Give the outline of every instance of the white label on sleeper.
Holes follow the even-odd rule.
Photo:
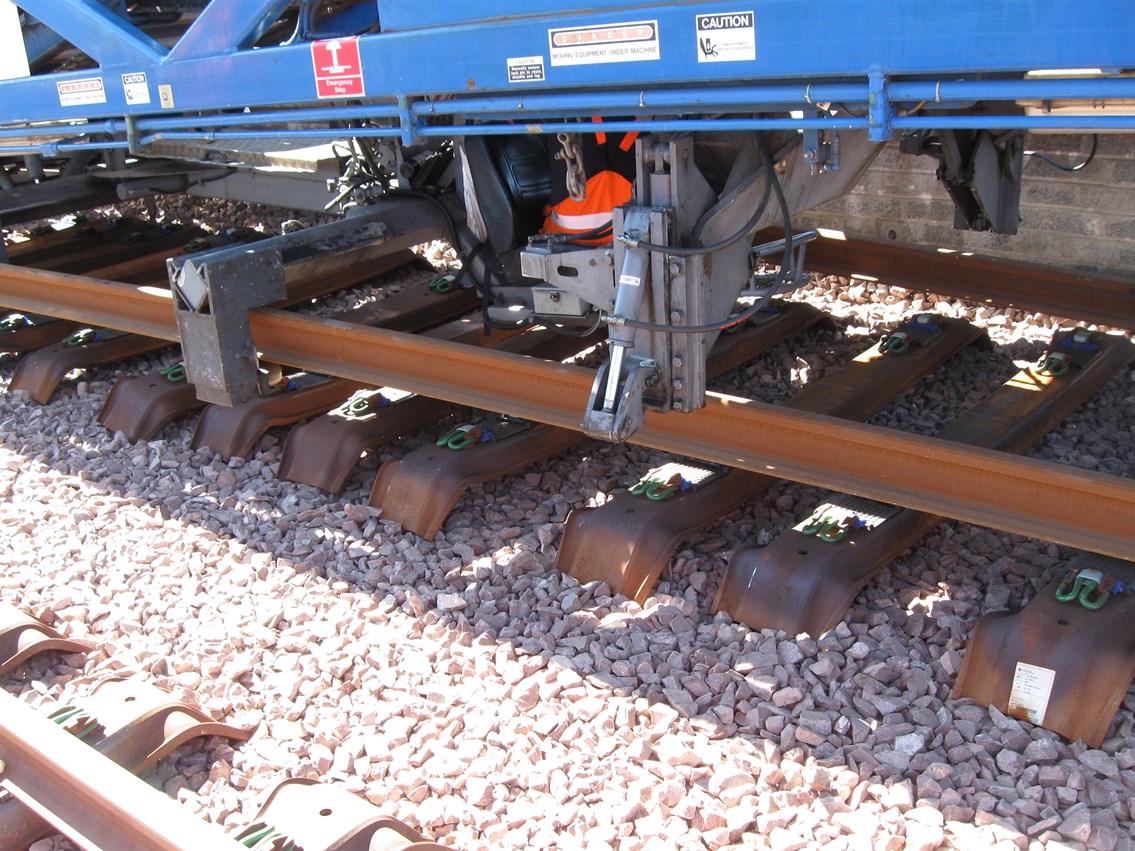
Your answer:
[[[1017,662],[1007,707],[1007,714],[1016,718],[1023,718],[1037,725],[1042,725],[1051,695],[1055,676],[1055,670],[1019,662]]]
[[[641,277],[625,274],[624,274],[620,276],[618,283],[624,285],[637,287],[641,285]]]
[[[561,66],[651,60],[661,59],[658,25],[657,20],[590,26],[553,29],[548,30],[549,38],[550,61],[552,66]]]
[[[754,12],[750,11],[695,15],[697,54],[699,63],[756,60],[755,41]]]
[[[508,78],[509,83],[545,81],[545,71],[544,60],[542,56],[530,56],[528,57],[511,57],[506,59]]]

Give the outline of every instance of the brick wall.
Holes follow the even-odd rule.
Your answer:
[[[868,236],[924,246],[945,247],[1059,267],[1095,271],[1135,278],[1135,134],[1101,135],[1095,160],[1080,172],[1066,173],[1033,156],[1025,159],[1019,234],[1011,236],[953,230],[953,204],[935,177],[936,159],[899,154],[897,143],[889,143],[851,193],[795,218],[797,226],[834,228],[855,236]],[[1025,148],[1045,152],[1063,163],[1080,163],[1090,149],[1091,137],[1079,135],[1029,135]]]

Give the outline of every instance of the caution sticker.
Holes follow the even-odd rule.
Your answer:
[[[749,11],[695,15],[698,62],[706,62],[752,61],[756,59],[754,12]]]
[[[661,58],[658,26],[657,21],[638,21],[606,25],[549,29],[550,60],[552,66],[561,66],[656,60]]]
[[[1043,725],[1055,678],[1055,670],[1019,662],[1017,662],[1007,707],[1007,714],[1012,717],[1026,720],[1037,725]]]
[[[121,74],[125,100],[128,105],[136,105],[147,104],[151,102],[146,73],[140,72]]]
[[[545,80],[545,71],[544,60],[542,56],[532,56],[528,57],[512,57],[506,59],[508,78],[509,83],[536,82]]]
[[[102,78],[97,76],[90,78],[76,79],[56,82],[60,106],[72,106],[106,103],[106,95]]]

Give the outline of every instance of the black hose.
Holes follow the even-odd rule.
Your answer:
[[[692,326],[680,326],[629,319],[623,324],[637,329],[673,333],[709,333],[726,330],[749,320],[768,304],[778,286],[786,280],[795,279],[799,270],[795,269],[795,256],[792,251],[792,240],[793,234],[790,213],[785,195],[771,161],[767,161],[768,175],[768,182],[777,195],[785,230],[785,261],[769,285],[767,293],[742,312],[721,322]],[[767,201],[767,192],[758,208],[758,216],[762,213]],[[756,223],[755,217],[751,222]]]
[[[1035,151],[1025,151],[1023,156],[1030,156],[1038,158],[1046,162],[1056,168],[1068,172],[1075,172],[1083,169],[1089,165],[1094,159],[1097,153],[1099,138],[1099,134],[1093,134],[1091,148],[1085,159],[1081,162],[1075,165],[1070,165],[1059,162],[1050,156],[1044,153]]]

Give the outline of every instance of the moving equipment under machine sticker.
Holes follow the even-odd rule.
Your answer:
[[[508,57],[506,61],[509,83],[528,82],[537,82],[545,80],[545,71],[544,60],[542,56],[530,56],[526,57]]]
[[[106,103],[106,96],[102,77],[94,77],[56,82],[57,89],[60,105],[64,107],[71,106]]]
[[[577,65],[652,60],[659,60],[661,56],[657,21],[640,21],[596,26],[549,29],[550,61],[553,66]]]
[[[726,13],[700,14],[695,17],[698,62],[752,61],[756,59],[754,15],[753,11]]]
[[[318,99],[365,96],[361,57],[357,37],[312,41],[312,58]]]

